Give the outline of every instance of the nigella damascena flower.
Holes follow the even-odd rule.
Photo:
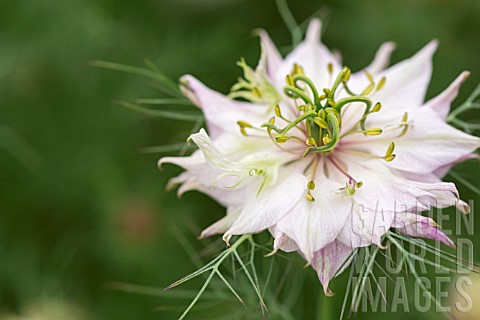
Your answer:
[[[314,19],[310,24],[304,41],[283,59],[267,35],[261,31],[262,55],[257,69],[249,68],[243,60],[238,63],[244,69],[244,76],[232,89],[229,97],[208,88],[191,76],[181,78],[181,89],[204,112],[208,133],[203,129],[189,138],[200,148],[190,157],[164,157],[159,163],[173,163],[187,170],[171,181],[171,185],[181,184],[179,194],[189,190],[197,190],[207,194],[227,208],[228,215],[203,231],[202,237],[223,233],[227,243],[231,236],[255,233],[268,229],[275,239],[273,250],[298,251],[317,272],[327,295],[329,282],[348,261],[356,248],[373,245],[382,246],[381,238],[391,227],[409,236],[431,238],[449,245],[454,243],[438,229],[434,221],[418,213],[434,207],[442,208],[456,205],[459,210],[468,213],[468,205],[460,200],[455,185],[441,180],[452,165],[470,158],[480,145],[480,139],[461,132],[445,122],[451,103],[468,73],[464,72],[443,92],[429,101],[424,101],[432,70],[432,56],[438,44],[433,40],[411,58],[386,69],[394,46],[391,42],[382,45],[371,64],[362,71],[354,73],[342,65],[340,56],[330,52],[320,41],[320,21]]]

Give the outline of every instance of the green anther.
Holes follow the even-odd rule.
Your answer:
[[[385,85],[386,81],[386,77],[382,77],[377,86],[376,90],[378,91],[382,89]]]
[[[286,142],[290,139],[290,137],[283,135],[278,135],[280,136],[276,136],[275,139],[276,142],[282,144]]]
[[[372,109],[371,112],[379,112],[382,108],[382,104],[379,102],[377,102]]]
[[[307,200],[311,202],[315,202],[315,198],[309,193],[307,193],[306,196]]]
[[[306,141],[306,145],[310,147],[316,147],[317,145],[315,139],[312,137],[308,138]]]
[[[373,83],[374,81],[373,77],[369,71],[367,70],[364,71],[370,83]]]
[[[291,75],[287,75],[286,77],[286,81],[287,85],[292,86],[294,86],[294,82],[292,77]]]
[[[276,116],[280,117],[281,118],[282,116],[280,107],[277,103],[277,105],[275,105],[275,112]]]
[[[261,91],[256,87],[255,86],[252,90],[252,91],[257,97],[261,98],[262,96]]]
[[[322,139],[323,144],[328,145],[332,140],[329,135],[330,134],[326,134]]]
[[[361,188],[363,186],[363,182],[361,181],[357,182],[355,184],[356,189],[357,188]]]
[[[322,118],[320,119],[325,119],[326,115],[325,109],[322,109],[318,111],[318,117]]]
[[[328,127],[328,126],[327,122],[323,119],[319,117],[316,117],[313,119],[315,124],[317,124],[320,128],[325,129],[329,128]]]
[[[333,64],[331,63],[329,63],[327,67],[329,74],[332,74],[333,72]]]
[[[242,135],[247,137],[248,135],[245,129],[245,127],[240,127],[240,131]]]
[[[365,132],[367,136],[377,136],[381,134],[382,134],[383,130],[379,128],[372,128],[370,129],[369,129]]]
[[[237,123],[240,127],[247,128],[252,128],[252,125],[250,123],[243,121],[239,120],[241,121],[237,121]]]
[[[375,87],[375,85],[376,84],[372,83],[368,85],[364,90],[361,95],[367,95],[371,93]]]
[[[384,158],[384,159],[386,162],[390,162],[394,160],[396,157],[396,156],[397,155],[393,154],[389,156]]]
[[[316,186],[314,182],[315,181],[309,181],[307,185],[307,188],[310,190],[314,190]]]
[[[342,81],[346,83],[347,82],[349,81],[351,74],[351,70],[348,68],[344,68],[346,69],[344,73]]]
[[[386,154],[385,152],[385,157],[388,157],[392,155],[394,151],[395,147],[395,143],[393,142],[391,142],[391,143],[387,149]]]
[[[355,193],[355,188],[350,187],[347,181],[346,185],[345,190],[346,188],[347,195],[354,195]]]

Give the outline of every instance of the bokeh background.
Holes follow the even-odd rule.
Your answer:
[[[284,53],[290,49],[291,36],[280,17],[274,1],[242,0],[156,0],[134,1],[92,0],[22,0],[0,2],[0,319],[47,319],[175,319],[189,299],[173,299],[157,290],[196,268],[184,243],[191,244],[194,253],[210,243],[196,241],[199,230],[223,215],[225,209],[200,194],[191,193],[178,200],[174,192],[165,192],[166,181],[180,171],[169,165],[161,173],[155,165],[160,155],[141,152],[141,148],[183,142],[190,133],[192,123],[150,117],[122,108],[112,102],[116,99],[151,98],[162,96],[149,80],[129,74],[94,68],[87,64],[92,60],[104,60],[140,66],[149,58],[174,80],[184,73],[193,74],[220,91],[226,92],[242,72],[234,63],[242,56],[255,65],[259,55],[259,41],[250,34],[254,28],[266,28]],[[462,102],[480,81],[480,1],[474,0],[333,1],[290,1],[291,10],[300,23],[315,14],[326,19],[325,44],[342,51],[345,63],[355,70],[369,63],[376,49],[385,40],[395,40],[399,46],[393,56],[394,62],[410,56],[433,38],[440,39],[440,47],[434,59],[434,74],[428,98],[440,92],[464,69],[474,72],[462,90],[456,105]],[[313,319],[322,300],[319,284],[313,272],[295,265],[304,275],[298,286],[305,286],[289,308],[293,319]],[[131,283],[151,287],[150,295],[122,292],[114,289],[112,282]],[[329,301],[334,315],[339,315],[346,281],[344,276],[332,287],[339,293]],[[474,183],[480,178],[478,167],[466,164],[457,171]],[[228,307],[222,305],[203,314],[192,312],[191,319],[215,319]],[[390,319],[429,319],[436,314],[392,314]],[[459,184],[459,190],[465,199],[476,199],[475,191]],[[358,319],[383,319],[385,314],[359,314]],[[250,306],[255,312],[251,319],[261,319],[254,302]],[[199,288],[202,282],[192,282],[187,288]],[[286,282],[298,281],[290,276]]]

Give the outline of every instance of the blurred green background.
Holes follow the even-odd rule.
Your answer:
[[[241,72],[235,63],[243,55],[253,66],[259,57],[258,39],[251,36],[251,30],[261,27],[266,29],[284,52],[289,49],[291,37],[279,15],[274,1],[242,0],[156,0],[134,1],[92,0],[22,0],[0,2],[0,318],[10,319],[8,315],[45,315],[34,319],[176,319],[178,312],[159,312],[156,307],[173,305],[185,307],[188,300],[167,299],[168,295],[150,296],[109,290],[108,282],[117,281],[161,288],[196,268],[179,240],[184,238],[198,250],[206,245],[196,240],[199,230],[222,216],[225,209],[200,194],[191,193],[178,200],[174,192],[165,192],[166,181],[180,171],[169,165],[161,173],[155,165],[160,155],[139,152],[143,147],[183,142],[189,134],[193,124],[145,116],[115,105],[112,100],[162,96],[147,80],[136,76],[87,66],[89,60],[104,60],[141,66],[149,58],[174,80],[184,73],[193,74],[220,91],[227,92]],[[392,40],[399,44],[393,56],[394,62],[410,56],[433,38],[440,39],[440,47],[434,59],[434,74],[428,98],[440,92],[464,69],[474,72],[462,90],[458,103],[464,100],[480,80],[480,1],[474,0],[331,1],[289,1],[291,9],[299,23],[314,14],[328,19],[324,40],[328,46],[342,50],[345,63],[355,70],[369,63],[376,49],[383,41]],[[321,287],[312,271],[295,267],[304,273],[306,286],[292,310],[295,319],[313,319]],[[342,278],[333,287],[338,295],[331,300],[334,315],[339,314],[345,282]],[[458,170],[471,181],[478,181],[480,175],[474,166],[465,165]],[[428,319],[428,314],[392,314],[391,319]],[[464,199],[473,199],[476,193],[459,184],[459,189]],[[374,315],[359,314],[360,319],[383,319],[385,313]],[[202,282],[193,282],[188,288],[199,288]],[[261,319],[257,310],[252,319]],[[201,319],[195,312],[190,319]]]

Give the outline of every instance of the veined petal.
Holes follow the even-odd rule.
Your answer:
[[[313,203],[305,199],[305,190],[302,198],[277,224],[277,229],[284,233],[298,245],[305,258],[309,263],[313,260],[314,253],[333,241],[334,241],[344,224],[351,211],[353,203],[351,198],[345,198],[336,191],[341,185],[329,180],[324,176],[316,178],[317,189],[311,191],[311,193],[316,200]]]
[[[299,249],[298,245],[290,238],[287,235],[280,231],[278,229],[276,226],[273,226],[268,229],[274,238],[274,244],[273,246],[274,252],[281,250],[285,252],[291,252],[298,251]]]
[[[480,138],[469,135],[447,124],[429,107],[415,108],[408,113],[408,128],[403,136],[401,135],[403,128],[399,114],[397,122],[383,122],[384,131],[381,136],[367,138],[353,135],[343,142],[348,144],[347,148],[354,150],[362,150],[373,154],[382,156],[391,142],[395,142],[395,150],[396,158],[387,164],[391,168],[423,174],[432,172],[446,165],[454,163],[468,156],[480,147]],[[368,122],[373,127],[378,127],[381,122]]]
[[[429,107],[436,111],[439,116],[444,120],[445,120],[450,112],[451,104],[457,96],[460,88],[466,79],[470,76],[470,72],[464,71],[459,75],[449,87],[437,96],[428,101],[424,106]]]
[[[390,211],[374,210],[369,210],[360,205],[355,205],[355,210],[352,211],[340,233],[337,235],[337,240],[348,246],[353,248],[364,247],[374,244],[380,247],[382,246],[381,241],[383,235],[387,233],[391,226],[396,214]]]
[[[350,264],[353,259],[349,259],[353,251],[351,247],[342,243],[339,241],[333,241],[315,253],[311,262],[312,266],[317,272],[319,279],[323,286],[325,294],[330,297],[334,295],[328,287],[330,282],[336,275],[343,265],[345,270],[345,264]]]
[[[453,241],[441,231],[438,229],[439,227],[431,218],[425,217],[418,214],[410,213],[406,212],[404,213],[398,213],[395,217],[392,227],[395,228],[402,233],[412,237],[419,237],[426,238],[434,240],[439,241],[451,247],[455,247]]]
[[[454,162],[450,163],[436,169],[433,173],[440,178],[442,178],[446,175],[447,175],[450,170],[454,165],[470,160],[480,160],[480,155],[475,153],[472,153],[455,160]]]
[[[224,238],[228,239],[231,235],[238,235],[258,232],[273,226],[283,217],[299,202],[307,201],[304,197],[305,187],[306,189],[307,181],[301,170],[292,170],[284,169],[276,185],[264,189],[258,197],[252,199],[245,204],[239,217],[228,231],[225,233]]]
[[[348,165],[346,169],[357,181],[362,181],[363,185],[355,190],[355,192],[351,197],[355,203],[370,212],[406,212],[414,210],[420,211],[427,210],[433,207],[446,207],[455,205],[458,201],[458,192],[454,184],[442,182],[436,183],[426,183],[409,180],[395,174],[386,167],[382,165],[382,160],[372,160],[369,162],[361,157],[357,158],[353,156],[345,155]],[[327,170],[334,172],[335,168],[333,166]]]
[[[182,90],[189,99],[203,111],[206,121],[208,129],[213,138],[217,137],[222,133],[226,131],[234,135],[239,138],[242,137],[237,124],[237,121],[241,120],[252,124],[258,126],[265,122],[265,114],[268,110],[262,105],[258,105],[250,103],[235,101],[222,94],[212,90],[204,85],[194,77],[189,75],[184,75],[180,81]]]
[[[265,181],[269,184],[275,184],[278,172],[278,168],[283,164],[291,160],[294,156],[287,153],[273,154],[270,152],[259,152],[248,155],[238,161],[232,161],[219,151],[207,134],[204,129],[201,129],[199,133],[193,134],[189,138],[199,147],[207,161],[215,167],[223,172],[218,178],[232,176],[238,178],[238,182],[240,182],[245,178],[251,176],[265,176]]]
[[[320,42],[321,30],[321,21],[317,19],[312,19],[308,27],[305,40],[296,47],[284,60],[275,75],[275,82],[279,90],[283,90],[286,75],[290,74],[295,63],[303,67],[307,76],[314,82],[317,87],[322,88],[328,87],[334,76],[329,74],[327,65],[332,64],[333,68],[333,75],[337,74],[342,68],[336,56],[330,52],[326,46]]]
[[[386,83],[382,89],[374,92],[371,96],[372,100],[381,102],[383,106],[382,111],[375,115],[378,118],[389,117],[389,113],[397,113],[399,109],[403,112],[419,106],[423,104],[432,74],[432,57],[437,47],[437,41],[432,41],[412,57],[393,66],[378,74],[375,78],[379,81],[382,77],[386,77]]]

